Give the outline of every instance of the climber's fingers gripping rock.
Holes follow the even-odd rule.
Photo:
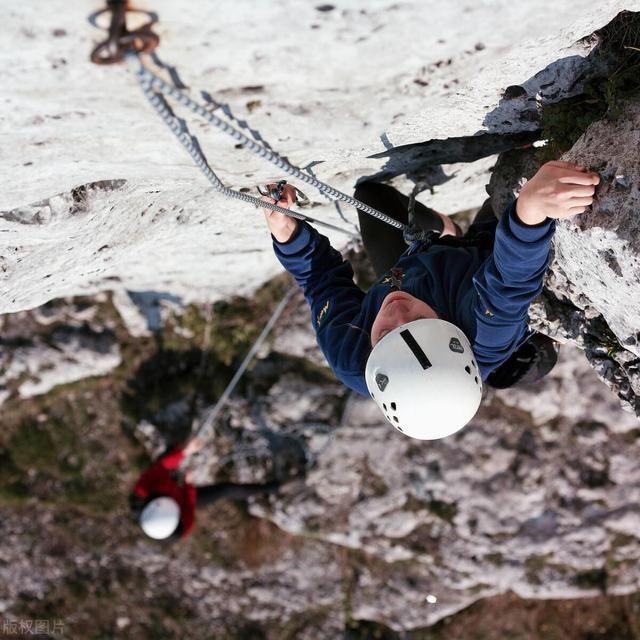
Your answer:
[[[547,218],[560,219],[570,217],[583,212],[592,204],[596,186],[601,181],[597,173],[587,171],[583,166],[561,161],[552,161],[543,165],[534,176],[525,184],[520,193],[517,204],[517,215],[525,223],[531,225],[541,223]]]
[[[264,212],[268,227],[271,233],[278,242],[282,243],[290,240],[297,230],[298,224],[297,220],[276,211],[265,209]],[[293,185],[285,184],[280,200],[277,202],[272,198],[264,195],[261,199],[265,202],[274,203],[289,210],[296,201],[296,193]],[[276,186],[273,183],[266,186],[270,189]]]

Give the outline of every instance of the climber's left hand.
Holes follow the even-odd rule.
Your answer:
[[[527,225],[539,224],[548,218],[561,219],[570,217],[582,213],[592,204],[596,186],[601,181],[598,173],[590,172],[580,165],[562,161],[551,161],[543,165],[533,177],[525,184],[520,193],[516,207],[516,212],[519,219]]]
[[[297,229],[298,223],[296,219],[287,216],[277,211],[265,209],[264,213],[267,225],[271,233],[277,241],[282,243],[286,242],[293,236]],[[281,198],[277,203],[273,199],[262,195],[261,200],[268,203],[274,203],[289,210],[296,201],[296,193],[295,188],[287,183],[284,187]],[[270,189],[276,186],[274,184],[270,184],[266,186]]]

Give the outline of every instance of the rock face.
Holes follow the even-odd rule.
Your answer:
[[[594,203],[590,210],[570,221],[558,223],[555,239],[555,256],[547,279],[545,300],[533,311],[544,331],[559,338],[575,341],[586,351],[587,356],[603,379],[610,384],[628,408],[640,415],[640,156],[640,99],[619,104],[616,117],[594,123],[563,158],[600,172],[601,180]]]
[[[640,478],[635,460],[640,452],[637,438],[640,422],[617,407],[617,402],[597,377],[577,348],[565,346],[558,366],[547,379],[531,387],[492,393],[470,426],[452,438],[429,443],[411,440],[381,424],[374,403],[354,398],[347,404],[342,426],[306,477],[305,489],[277,500],[269,509],[257,506],[251,511],[296,534],[313,536],[366,554],[368,567],[358,578],[352,605],[355,618],[381,620],[399,630],[424,626],[481,598],[511,590],[525,597],[581,597],[605,590],[609,593],[627,593],[637,589],[640,579],[636,537],[640,527],[636,506],[640,496]],[[276,388],[266,412],[277,425],[273,410],[279,399]],[[438,596],[436,608],[424,602],[427,594]],[[293,419],[279,424],[284,432]]]
[[[0,221],[0,312],[22,310],[61,295],[117,289],[114,302],[149,358],[140,364],[139,344],[119,347],[114,318],[106,322],[92,304],[58,304],[1,318],[0,391],[10,432],[0,445],[0,495],[11,498],[0,510],[0,613],[39,613],[42,602],[55,603],[62,588],[71,621],[93,624],[73,596],[116,594],[117,629],[133,626],[131,608],[143,611],[147,632],[161,609],[171,609],[178,635],[195,636],[206,620],[216,636],[225,637],[229,618],[247,638],[253,623],[320,619],[299,638],[338,637],[352,620],[374,620],[401,631],[425,627],[481,598],[510,591],[538,598],[630,593],[639,589],[640,424],[599,380],[593,369],[640,415],[640,275],[638,230],[640,117],[637,101],[622,106],[617,120],[594,124],[566,157],[600,171],[603,179],[593,211],[558,227],[554,258],[543,299],[531,312],[540,329],[567,342],[552,374],[533,387],[489,393],[471,425],[448,440],[427,443],[409,440],[383,423],[373,402],[351,397],[317,365],[322,362],[302,303],[272,342],[278,353],[261,354],[193,468],[195,482],[282,480],[281,494],[251,501],[249,514],[220,505],[199,515],[199,528],[185,545],[165,552],[142,540],[133,525],[126,527],[126,495],[137,475],[142,444],[155,455],[168,443],[159,423],[189,422],[206,384],[210,323],[163,325],[180,303],[250,291],[277,269],[260,216],[212,197],[188,159],[145,105],[132,78],[121,69],[92,68],[86,61],[92,38],[77,27],[85,19],[59,0],[37,10],[24,2],[7,16],[13,41],[7,56],[7,123],[18,138],[6,172]],[[493,156],[501,151],[510,176],[492,181],[492,199],[499,210],[511,195],[509,185],[532,173],[532,152],[511,163],[508,149],[539,137],[539,107],[580,90],[593,41],[574,43],[637,2],[602,2],[575,13],[575,3],[544,0],[532,7],[503,0],[453,10],[436,2],[370,7],[368,2],[299,7],[288,0],[249,6],[227,0],[213,7],[200,3],[187,11],[168,0],[157,0],[164,55],[191,85],[211,90],[220,112],[248,118],[280,151],[346,192],[361,176],[428,178],[437,188],[431,204],[444,209],[480,205]],[[215,149],[208,157],[236,189],[279,177],[201,126],[194,130]],[[67,394],[47,393],[53,386],[107,373],[120,365],[113,379]],[[312,213],[348,227],[356,218],[315,197]],[[291,28],[291,40],[264,38],[267,27],[280,20]]]
[[[24,313],[1,318],[0,357],[0,403],[14,395],[25,398],[47,393],[56,386],[70,383],[90,377],[105,375],[120,365],[121,361],[119,346],[115,335],[109,328],[93,326],[96,314],[96,305],[78,305],[59,303],[36,310],[33,314]]]
[[[187,326],[202,339],[201,325],[171,316],[159,335],[130,339],[107,302],[60,303],[3,318],[3,333],[14,338],[9,355],[18,353],[17,336],[42,332],[70,333],[85,326],[97,334],[112,332],[119,336],[122,364],[111,374],[28,399],[10,396],[3,407],[7,432],[0,446],[0,495],[13,498],[0,507],[0,613],[26,618],[54,602],[74,633],[108,628],[118,616],[130,637],[147,637],[154,624],[174,625],[177,636],[194,635],[205,620],[216,637],[244,637],[251,625],[271,629],[273,639],[301,619],[299,638],[339,637],[353,621],[375,621],[401,632],[426,627],[482,598],[511,591],[533,598],[575,597],[636,592],[640,583],[638,548],[640,484],[640,421],[622,409],[577,347],[565,345],[552,375],[532,387],[489,393],[472,424],[454,437],[435,442],[412,441],[382,422],[374,402],[351,396],[321,368],[286,354],[317,360],[305,303],[300,294],[273,340],[280,351],[263,353],[247,373],[202,453],[190,463],[196,483],[282,481],[279,495],[253,499],[246,510],[227,502],[200,509],[195,534],[179,545],[160,548],[143,538],[127,517],[126,497],[140,470],[141,448],[156,456],[171,440],[170,422],[180,423],[194,401],[193,388],[181,385],[190,374],[175,355],[193,353],[195,337],[184,337]],[[144,415],[152,418],[132,422],[142,409],[130,399],[138,378],[145,378]],[[139,366],[140,350],[154,367]],[[201,372],[202,353],[190,356]],[[76,355],[92,361],[92,352]]]
[[[427,172],[436,188],[431,205],[448,213],[481,205],[492,155],[536,137],[538,106],[578,92],[590,69],[585,57],[597,42],[587,37],[624,9],[640,8],[638,0],[608,0],[584,6],[577,16],[574,1],[540,0],[534,4],[499,0],[462,7],[430,1],[375,5],[359,0],[325,6],[278,0],[259,6],[227,0],[213,5],[197,3],[184,10],[168,0],[155,0],[142,6],[159,14],[160,62],[172,66],[195,99],[199,89],[210,93],[217,115],[234,116],[247,133],[249,124],[280,153],[348,194],[361,177]],[[237,293],[248,293],[278,270],[260,212],[216,195],[145,101],[133,77],[122,67],[98,67],[87,62],[92,45],[106,35],[86,24],[88,7],[55,0],[43,8],[17,4],[7,16],[7,54],[3,59],[5,112],[3,136],[12,152],[3,159],[3,186],[0,204],[1,313],[32,308],[59,296],[87,294],[118,287],[140,292],[159,291],[190,301],[208,301]],[[267,181],[287,177],[177,108],[179,117],[187,117],[212,165],[230,187],[252,190]],[[356,212],[338,211],[320,195],[311,192],[313,215],[352,230]],[[287,24],[287,41],[265,38],[265,25]],[[346,237],[336,233],[331,239],[340,248]]]

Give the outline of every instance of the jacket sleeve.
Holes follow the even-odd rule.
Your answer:
[[[178,468],[178,467],[184,458],[184,453],[182,447],[176,446],[160,457],[157,462],[159,464],[167,470],[170,471]]]
[[[549,260],[551,242],[555,229],[555,220],[548,220],[536,226],[525,225],[517,218],[515,202],[506,209],[497,227],[492,255],[483,264],[473,279],[477,294],[474,310],[477,330],[473,347],[483,380],[510,356],[527,336],[528,310],[532,301],[540,294]]]
[[[146,498],[154,492],[166,490],[167,486],[178,486],[171,477],[169,472],[177,468],[184,457],[183,449],[180,447],[174,447],[155,461],[142,473],[133,489],[133,494],[142,498]]]
[[[320,346],[328,362],[338,377],[345,381],[345,374],[362,375],[361,366],[354,364],[350,346],[349,332],[360,330],[350,324],[359,313],[365,294],[354,282],[352,266],[329,243],[328,239],[305,222],[300,222],[297,235],[286,243],[273,242],[275,254],[285,269],[292,275],[303,290],[306,299],[311,309],[312,323]]]

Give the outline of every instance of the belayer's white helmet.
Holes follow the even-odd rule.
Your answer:
[[[141,527],[145,534],[151,538],[158,540],[162,540],[171,536],[175,531],[178,526],[180,519],[180,508],[177,502],[173,498],[167,497],[158,497],[150,501],[144,508],[141,513],[139,522]]]
[[[387,334],[374,346],[366,364],[365,379],[369,392],[390,423],[405,435],[422,440],[439,439],[457,432],[471,420],[479,407],[482,395],[482,382],[476,361],[468,339],[460,329],[451,323],[438,319],[420,319],[399,326]]]

